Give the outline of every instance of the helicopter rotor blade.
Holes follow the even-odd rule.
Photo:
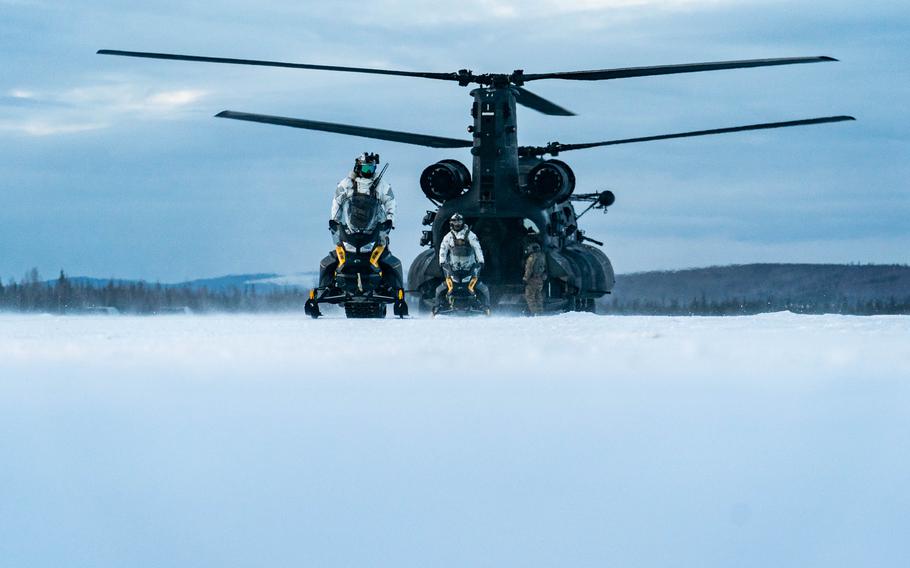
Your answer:
[[[545,79],[585,80],[590,81],[731,69],[811,63],[838,61],[830,56],[761,59],[625,68],[529,74],[516,70],[511,75],[477,74],[465,69],[450,73],[408,71],[385,69],[311,64],[261,60],[133,51],[102,49],[97,54],[142,58],[287,68],[345,72],[425,78],[458,82],[462,87],[471,84],[490,85],[495,83],[498,77],[504,77],[513,84],[519,87],[526,81]],[[544,99],[536,100],[532,94],[524,93],[531,102],[528,106],[549,114],[569,112]],[[553,112],[546,111],[531,105],[536,104]]]
[[[575,113],[568,110],[521,87],[515,87],[517,92],[516,101],[517,103],[547,115],[560,116],[575,116]]]
[[[418,72],[382,69],[295,63],[260,60],[213,57],[175,54],[144,52],[115,50],[101,49],[96,54],[142,58],[217,63],[258,66],[347,72],[414,77],[458,81],[460,77],[455,73]]]
[[[523,147],[519,149],[519,154],[525,156],[549,154],[554,156],[561,152],[598,147],[642,142],[700,136],[769,129],[850,121],[856,120],[853,116],[838,116],[824,117],[781,122],[755,124],[733,127],[650,136],[589,143],[573,144],[562,144],[554,142],[542,147]]]
[[[297,128],[342,134],[437,148],[462,148],[474,146],[472,141],[464,140],[375,128],[284,117],[238,112],[227,110],[219,113],[215,117],[286,126]]]
[[[818,57],[803,57],[760,59],[656,66],[608,69],[598,70],[561,72],[530,74],[522,74],[522,80],[527,81],[546,79],[584,80],[590,81],[685,73],[745,68],[838,61],[832,57],[820,56]]]

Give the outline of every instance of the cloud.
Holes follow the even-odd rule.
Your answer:
[[[14,89],[9,91],[5,94],[0,96],[0,110],[3,107],[38,107],[56,104],[49,101],[43,101],[37,98],[33,92],[20,89]]]
[[[153,91],[148,91],[134,85],[123,83],[104,84],[78,87],[59,92],[47,94],[44,98],[67,103],[75,107],[111,114],[155,115],[156,118],[162,118],[175,113],[199,101],[207,95],[206,91],[198,89],[180,89]]]
[[[21,89],[14,89],[9,92],[9,96],[14,98],[21,99],[31,99],[35,97],[33,92]]]
[[[396,27],[417,25],[428,26],[438,26],[493,23],[505,23],[525,19],[538,21],[553,25],[552,18],[572,14],[596,13],[628,16],[630,12],[636,12],[646,8],[650,14],[656,11],[667,12],[735,4],[734,0],[466,0],[448,3],[442,9],[434,2],[432,8],[415,8],[414,3],[397,0],[383,0],[365,5],[361,2],[353,3],[328,2],[324,7],[313,7],[296,2],[288,4],[272,3],[272,9],[292,14],[317,12],[327,18],[332,14],[354,9],[360,16],[359,21],[385,27]]]
[[[107,126],[105,123],[54,123],[37,120],[23,120],[21,121],[0,121],[0,132],[10,132],[29,135],[30,136],[45,136],[77,133],[101,129]]]
[[[0,108],[5,107],[26,107],[41,106],[41,103],[29,99],[7,96],[0,96]]]
[[[493,15],[499,14],[520,15],[529,11],[533,13],[540,12],[549,14],[560,13],[572,13],[646,7],[658,10],[672,10],[703,7],[725,4],[732,4],[731,0],[534,0],[530,1],[502,0],[476,0],[481,4],[486,4],[493,9]]]
[[[145,103],[151,107],[159,110],[168,109],[172,109],[190,104],[199,100],[205,96],[206,92],[201,90],[186,89],[182,90],[166,91],[153,94],[145,99]]]
[[[127,117],[142,119],[172,119],[181,116],[183,112],[208,95],[207,91],[189,88],[148,91],[135,86],[117,83],[109,83],[99,85],[83,86],[56,91],[38,91],[22,88],[11,89],[6,96],[0,98],[0,106],[16,107],[15,113],[7,112],[7,118],[0,117],[0,132],[32,136],[46,136],[79,133],[105,128]]]

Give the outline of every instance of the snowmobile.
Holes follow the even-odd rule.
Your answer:
[[[336,239],[336,249],[321,261],[319,286],[311,290],[304,307],[304,312],[314,318],[322,316],[319,303],[342,304],[347,318],[382,318],[386,316],[388,304],[393,304],[393,314],[400,317],[408,316],[408,307],[404,298],[402,266],[400,260],[390,253],[386,246],[390,222],[378,223],[376,212],[378,202],[368,195],[354,195],[341,223],[329,222]]]
[[[478,293],[477,288],[479,282],[478,266],[465,267],[452,267],[447,265],[444,269],[446,290],[440,302],[435,305],[432,311],[433,316],[440,315],[491,315],[490,307],[484,303],[482,296]]]

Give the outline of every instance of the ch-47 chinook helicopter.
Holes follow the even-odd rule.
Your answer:
[[[523,248],[531,240],[537,241],[546,253],[549,279],[544,293],[547,310],[592,311],[596,299],[611,292],[616,279],[609,259],[579,227],[574,202],[588,202],[587,208],[607,209],[616,199],[610,191],[575,194],[576,178],[569,165],[555,157],[564,152],[612,145],[855,120],[849,116],[833,116],[576,144],[552,142],[540,147],[518,145],[516,104],[553,116],[570,116],[574,113],[523,88],[527,82],[549,79],[591,81],[709,71],[837,61],[829,56],[745,60],[581,71],[538,73],[513,72],[476,74],[469,70],[453,72],[422,72],[129,51],[101,50],[98,54],[160,59],[347,72],[422,78],[453,82],[463,87],[473,85],[471,139],[459,139],[367,127],[225,110],[215,116],[439,148],[471,148],[472,168],[449,158],[426,167],[420,178],[421,189],[437,209],[424,216],[423,223],[431,228],[423,233],[421,244],[432,248],[419,254],[410,267],[407,287],[420,298],[421,308],[429,307],[442,276],[436,255],[452,214],[461,213],[479,238],[487,261],[481,279],[489,285],[493,305],[503,309],[521,303]]]

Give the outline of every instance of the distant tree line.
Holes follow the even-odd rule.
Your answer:
[[[110,280],[105,284],[79,279],[69,279],[62,270],[55,281],[43,281],[36,269],[32,269],[19,281],[0,282],[0,311],[72,314],[100,312],[138,314],[229,312],[247,313],[302,310],[308,292],[296,287],[265,286],[258,288],[252,285],[222,289],[211,289],[199,286],[151,284],[144,282]],[[607,297],[598,304],[598,313],[633,315],[683,315],[706,316],[747,315],[780,311],[811,314],[880,315],[910,315],[910,290],[905,294],[882,297],[855,297],[819,292],[815,295],[803,293],[799,298],[769,295],[765,299],[745,298],[713,298],[703,293],[687,300],[665,296],[659,300],[638,296],[632,291]]]
[[[300,289],[289,287],[282,288],[270,287],[265,293],[251,285],[223,290],[210,290],[204,287],[174,286],[141,282],[124,282],[112,280],[103,285],[71,280],[61,271],[55,282],[42,281],[37,270],[32,268],[19,282],[11,280],[6,284],[0,283],[0,311],[76,314],[98,312],[140,314],[227,312],[264,312],[302,309],[308,293]]]
[[[786,311],[808,314],[879,315],[910,315],[910,295],[902,298],[892,296],[887,299],[849,299],[845,297],[834,299],[823,298],[792,300],[788,298],[778,298],[771,296],[764,300],[751,300],[733,298],[720,300],[708,300],[704,296],[686,301],[671,299],[661,301],[614,297],[604,302],[599,310],[604,313],[630,315],[682,315],[705,316],[750,315],[769,312]]]

